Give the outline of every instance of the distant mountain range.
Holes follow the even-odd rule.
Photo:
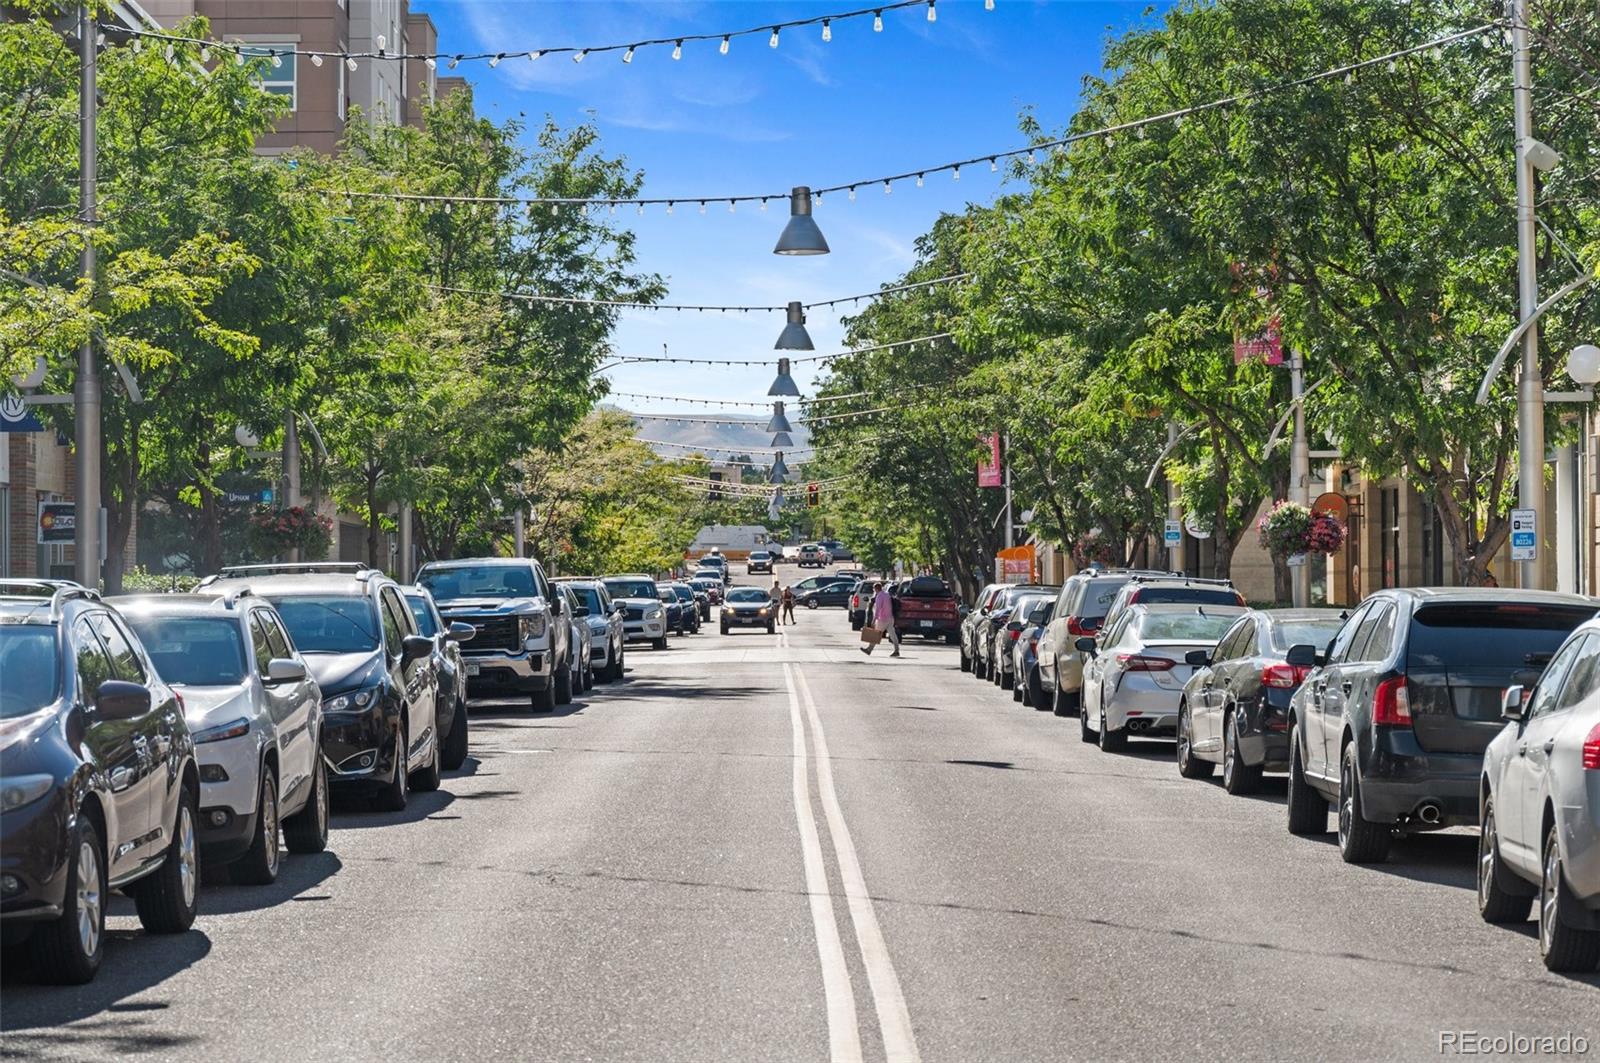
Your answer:
[[[707,423],[700,421],[687,421],[623,410],[639,424],[638,438],[705,449],[706,456],[714,460],[725,460],[735,453],[748,453],[759,463],[764,465],[770,456],[772,434],[764,431],[771,414],[749,415],[732,415],[718,412],[699,415],[713,417],[719,420],[745,422],[738,424]],[[803,425],[795,424],[790,434],[796,443],[785,451],[803,450],[809,442],[809,434]],[[692,452],[676,447],[656,447],[664,457],[682,457]],[[795,415],[786,411],[793,423]],[[698,415],[685,413],[684,418]]]

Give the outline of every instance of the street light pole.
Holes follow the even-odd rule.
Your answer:
[[[1527,152],[1533,140],[1532,82],[1526,0],[1510,0],[1513,65],[1514,130],[1516,143],[1516,202],[1520,320],[1527,321],[1538,313],[1534,166]],[[1543,380],[1538,357],[1538,328],[1528,327],[1522,338],[1522,355],[1518,387],[1518,479],[1520,507],[1534,511],[1535,527],[1541,535],[1545,532],[1544,507],[1544,415]],[[1537,558],[1519,565],[1519,585],[1526,589],[1540,589],[1543,583],[1541,562]]]
[[[1181,521],[1182,514],[1177,487],[1169,475],[1167,479],[1168,509],[1166,518],[1170,521]],[[1168,570],[1174,572],[1183,571],[1184,546],[1181,532],[1177,542],[1168,547]],[[1174,449],[1180,438],[1180,430],[1177,422],[1173,420],[1167,424],[1167,449],[1164,454]]]
[[[1297,349],[1290,353],[1290,373],[1293,432],[1290,457],[1290,500],[1308,508],[1310,504],[1309,489],[1310,462],[1303,397],[1305,392],[1303,357]],[[1308,558],[1304,558],[1305,563],[1291,568],[1293,606],[1306,609],[1310,603],[1311,572]]]
[[[100,521],[101,497],[102,395],[92,331],[80,348],[74,392],[75,422],[75,573],[78,583],[97,590],[100,585],[102,547]],[[97,154],[96,146],[97,90],[97,32],[89,4],[80,4],[78,19],[80,58],[80,219],[84,227],[80,268],[92,301],[95,289],[96,255],[91,235],[96,222]]]
[[[1003,452],[1002,459],[1004,463],[1005,477],[1005,535],[1004,539],[1005,547],[1009,550],[1014,544],[1013,504],[1011,458],[1009,447],[1009,435],[1005,434],[1003,438]]]

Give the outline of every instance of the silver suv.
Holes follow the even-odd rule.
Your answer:
[[[524,558],[480,558],[427,563],[418,573],[416,582],[431,593],[445,621],[472,623],[476,635],[461,648],[471,697],[492,696],[508,693],[530,695],[534,708],[544,712],[569,703],[573,697],[571,629],[565,608],[538,561]]]
[[[1075,648],[1076,638],[1097,635],[1120,590],[1135,577],[1165,578],[1171,575],[1165,572],[1091,569],[1068,577],[1057,596],[1051,619],[1040,638],[1037,652],[1040,685],[1056,715],[1066,716],[1078,711],[1085,655]]]
[[[322,731],[321,692],[273,606],[244,588],[223,595],[179,594],[120,597],[110,600],[142,642],[163,679],[179,693],[199,764],[201,857],[208,863],[226,865],[235,882],[265,885],[275,881],[281,864],[280,830],[291,852],[321,853],[328,840],[328,781],[320,747]]]

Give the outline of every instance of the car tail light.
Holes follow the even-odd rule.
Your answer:
[[[1135,654],[1117,654],[1117,661],[1128,671],[1162,672],[1171,670],[1176,666],[1176,662],[1168,658]]]
[[[1038,642],[1038,637],[1031,637],[1029,641],[1029,647],[1033,650],[1037,650]]]
[[[1068,617],[1066,629],[1068,634],[1075,636],[1091,636],[1097,633],[1100,625],[1098,619],[1090,618]]]
[[[1410,726],[1412,722],[1409,699],[1407,680],[1405,676],[1396,676],[1379,683],[1375,691],[1373,707],[1373,723],[1379,725]]]
[[[1295,689],[1303,682],[1310,669],[1304,666],[1296,666],[1281,662],[1270,665],[1263,669],[1261,680],[1264,686],[1281,689]]]
[[[1589,732],[1584,741],[1581,752],[1582,765],[1585,770],[1600,770],[1600,724],[1596,724]]]
[[[1020,630],[1013,630],[1009,632],[1009,640],[1014,642],[1019,640],[1021,634]]]

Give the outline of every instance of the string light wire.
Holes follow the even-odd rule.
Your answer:
[[[603,299],[522,292],[485,290],[454,286],[427,284],[427,288],[448,293],[503,298],[521,301],[581,307],[598,307],[645,310],[714,313],[787,312],[787,305],[717,305],[650,303],[630,300]],[[806,310],[829,308],[972,278],[972,273],[964,272],[930,279],[885,287],[873,292],[861,293],[800,304]]]

